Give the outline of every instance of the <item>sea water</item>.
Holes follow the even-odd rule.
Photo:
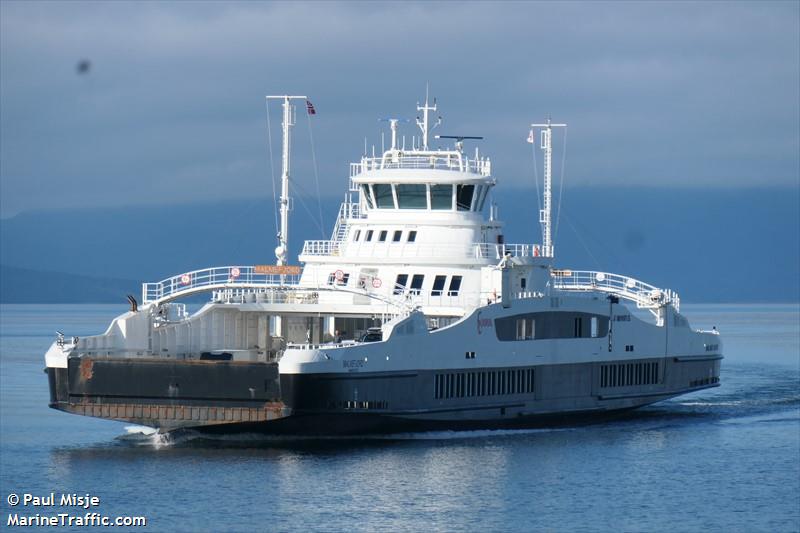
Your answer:
[[[147,526],[125,528],[132,531],[669,531],[800,531],[800,305],[683,305],[694,328],[719,328],[725,344],[720,387],[652,405],[614,422],[572,428],[502,431],[441,432],[354,439],[297,439],[248,436],[210,439],[191,432],[169,438],[140,427],[57,412],[46,407],[49,397],[43,355],[59,330],[78,337],[102,332],[124,306],[102,305],[5,305],[0,308],[0,454],[3,530],[11,517],[68,515],[91,521],[91,513],[106,517],[146,517]],[[55,499],[53,505],[10,504],[11,495]],[[66,494],[69,501],[98,502],[92,506],[60,505]],[[97,527],[72,526],[46,529],[88,531]]]

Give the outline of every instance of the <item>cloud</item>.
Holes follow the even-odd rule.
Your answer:
[[[531,180],[531,158],[525,140],[528,124],[549,114],[568,123],[568,183],[737,186],[798,184],[800,60],[800,9],[796,3],[411,3],[151,3],[3,2],[0,7],[0,215],[5,216],[37,206],[146,204],[271,194],[263,95],[278,92],[308,93],[317,107],[313,130],[323,193],[341,193],[346,185],[347,163],[361,156],[364,136],[380,145],[381,116],[413,117],[427,81],[438,97],[445,120],[440,132],[486,136],[482,149],[491,156],[500,181],[518,185]],[[312,180],[307,118],[298,116],[294,169],[298,179]],[[91,61],[91,72],[78,76],[74,66],[82,58]],[[271,110],[276,153],[280,109]],[[418,133],[408,126],[406,136]]]

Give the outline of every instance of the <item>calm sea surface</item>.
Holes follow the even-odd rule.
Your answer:
[[[800,305],[685,305],[683,309],[694,327],[720,329],[725,345],[721,387],[657,404],[618,421],[573,429],[435,433],[354,440],[208,439],[186,436],[170,443],[121,423],[76,416],[47,409],[48,393],[43,357],[57,329],[79,336],[100,333],[125,306],[101,305],[0,305],[0,481],[3,530],[11,514],[54,516],[62,512],[82,517],[92,510],[106,516],[146,516],[148,526],[131,531],[283,531],[287,530],[366,531],[800,531]],[[9,506],[8,494],[47,496],[50,492],[88,494],[101,498],[96,508]]]

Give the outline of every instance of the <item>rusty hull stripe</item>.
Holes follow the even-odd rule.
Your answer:
[[[82,402],[78,403],[61,404],[59,408],[70,413],[156,426],[185,427],[208,425],[212,424],[246,422],[257,422],[273,420],[283,417],[284,404],[280,402],[269,402],[260,407],[210,407],[179,405],[172,406],[128,404],[94,404]]]

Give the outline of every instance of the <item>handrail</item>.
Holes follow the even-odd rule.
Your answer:
[[[348,220],[352,219],[361,219],[366,218],[366,214],[361,212],[359,203],[353,202],[343,202],[340,206],[340,208],[332,234],[331,241],[340,242],[346,237]]]
[[[488,259],[493,261],[502,259],[506,254],[510,254],[514,257],[549,257],[541,245],[516,243],[505,244],[485,243],[447,244],[400,243],[375,241],[369,242],[350,243],[334,240],[306,240],[300,255],[309,256],[339,256],[343,254],[344,247],[348,246],[354,251],[354,255],[360,257],[366,255],[373,257],[406,257],[410,258],[427,257],[447,257]]]
[[[552,271],[553,287],[557,289],[569,291],[599,291],[613,294],[636,303],[637,307],[654,310],[671,303],[679,311],[680,299],[677,293],[668,289],[661,289],[633,278],[616,274],[596,271],[580,271],[564,269]]]
[[[470,159],[457,152],[431,152],[427,153],[399,152],[396,157],[384,155],[372,157],[363,157],[360,162],[350,163],[350,178],[354,177],[364,172],[385,169],[429,169],[452,170],[469,173],[475,173],[485,177],[491,176],[491,163],[489,158]]]
[[[256,266],[223,266],[202,269],[175,275],[158,282],[142,283],[142,297],[143,303],[153,303],[158,304],[196,293],[209,291],[218,288],[265,288],[296,287],[299,282],[299,275],[277,274],[262,273]]]
[[[159,282],[143,283],[142,295],[143,303],[156,305],[200,292],[221,291],[234,291],[238,289],[272,289],[283,294],[270,303],[316,303],[319,291],[347,292],[372,298],[405,312],[413,308],[410,302],[394,295],[387,296],[368,290],[372,285],[371,280],[362,288],[355,289],[337,286],[323,287],[303,287],[299,285],[299,275],[265,274],[257,271],[255,266],[224,266],[197,270],[173,276]],[[297,295],[298,289],[307,295],[291,297],[289,293]]]

